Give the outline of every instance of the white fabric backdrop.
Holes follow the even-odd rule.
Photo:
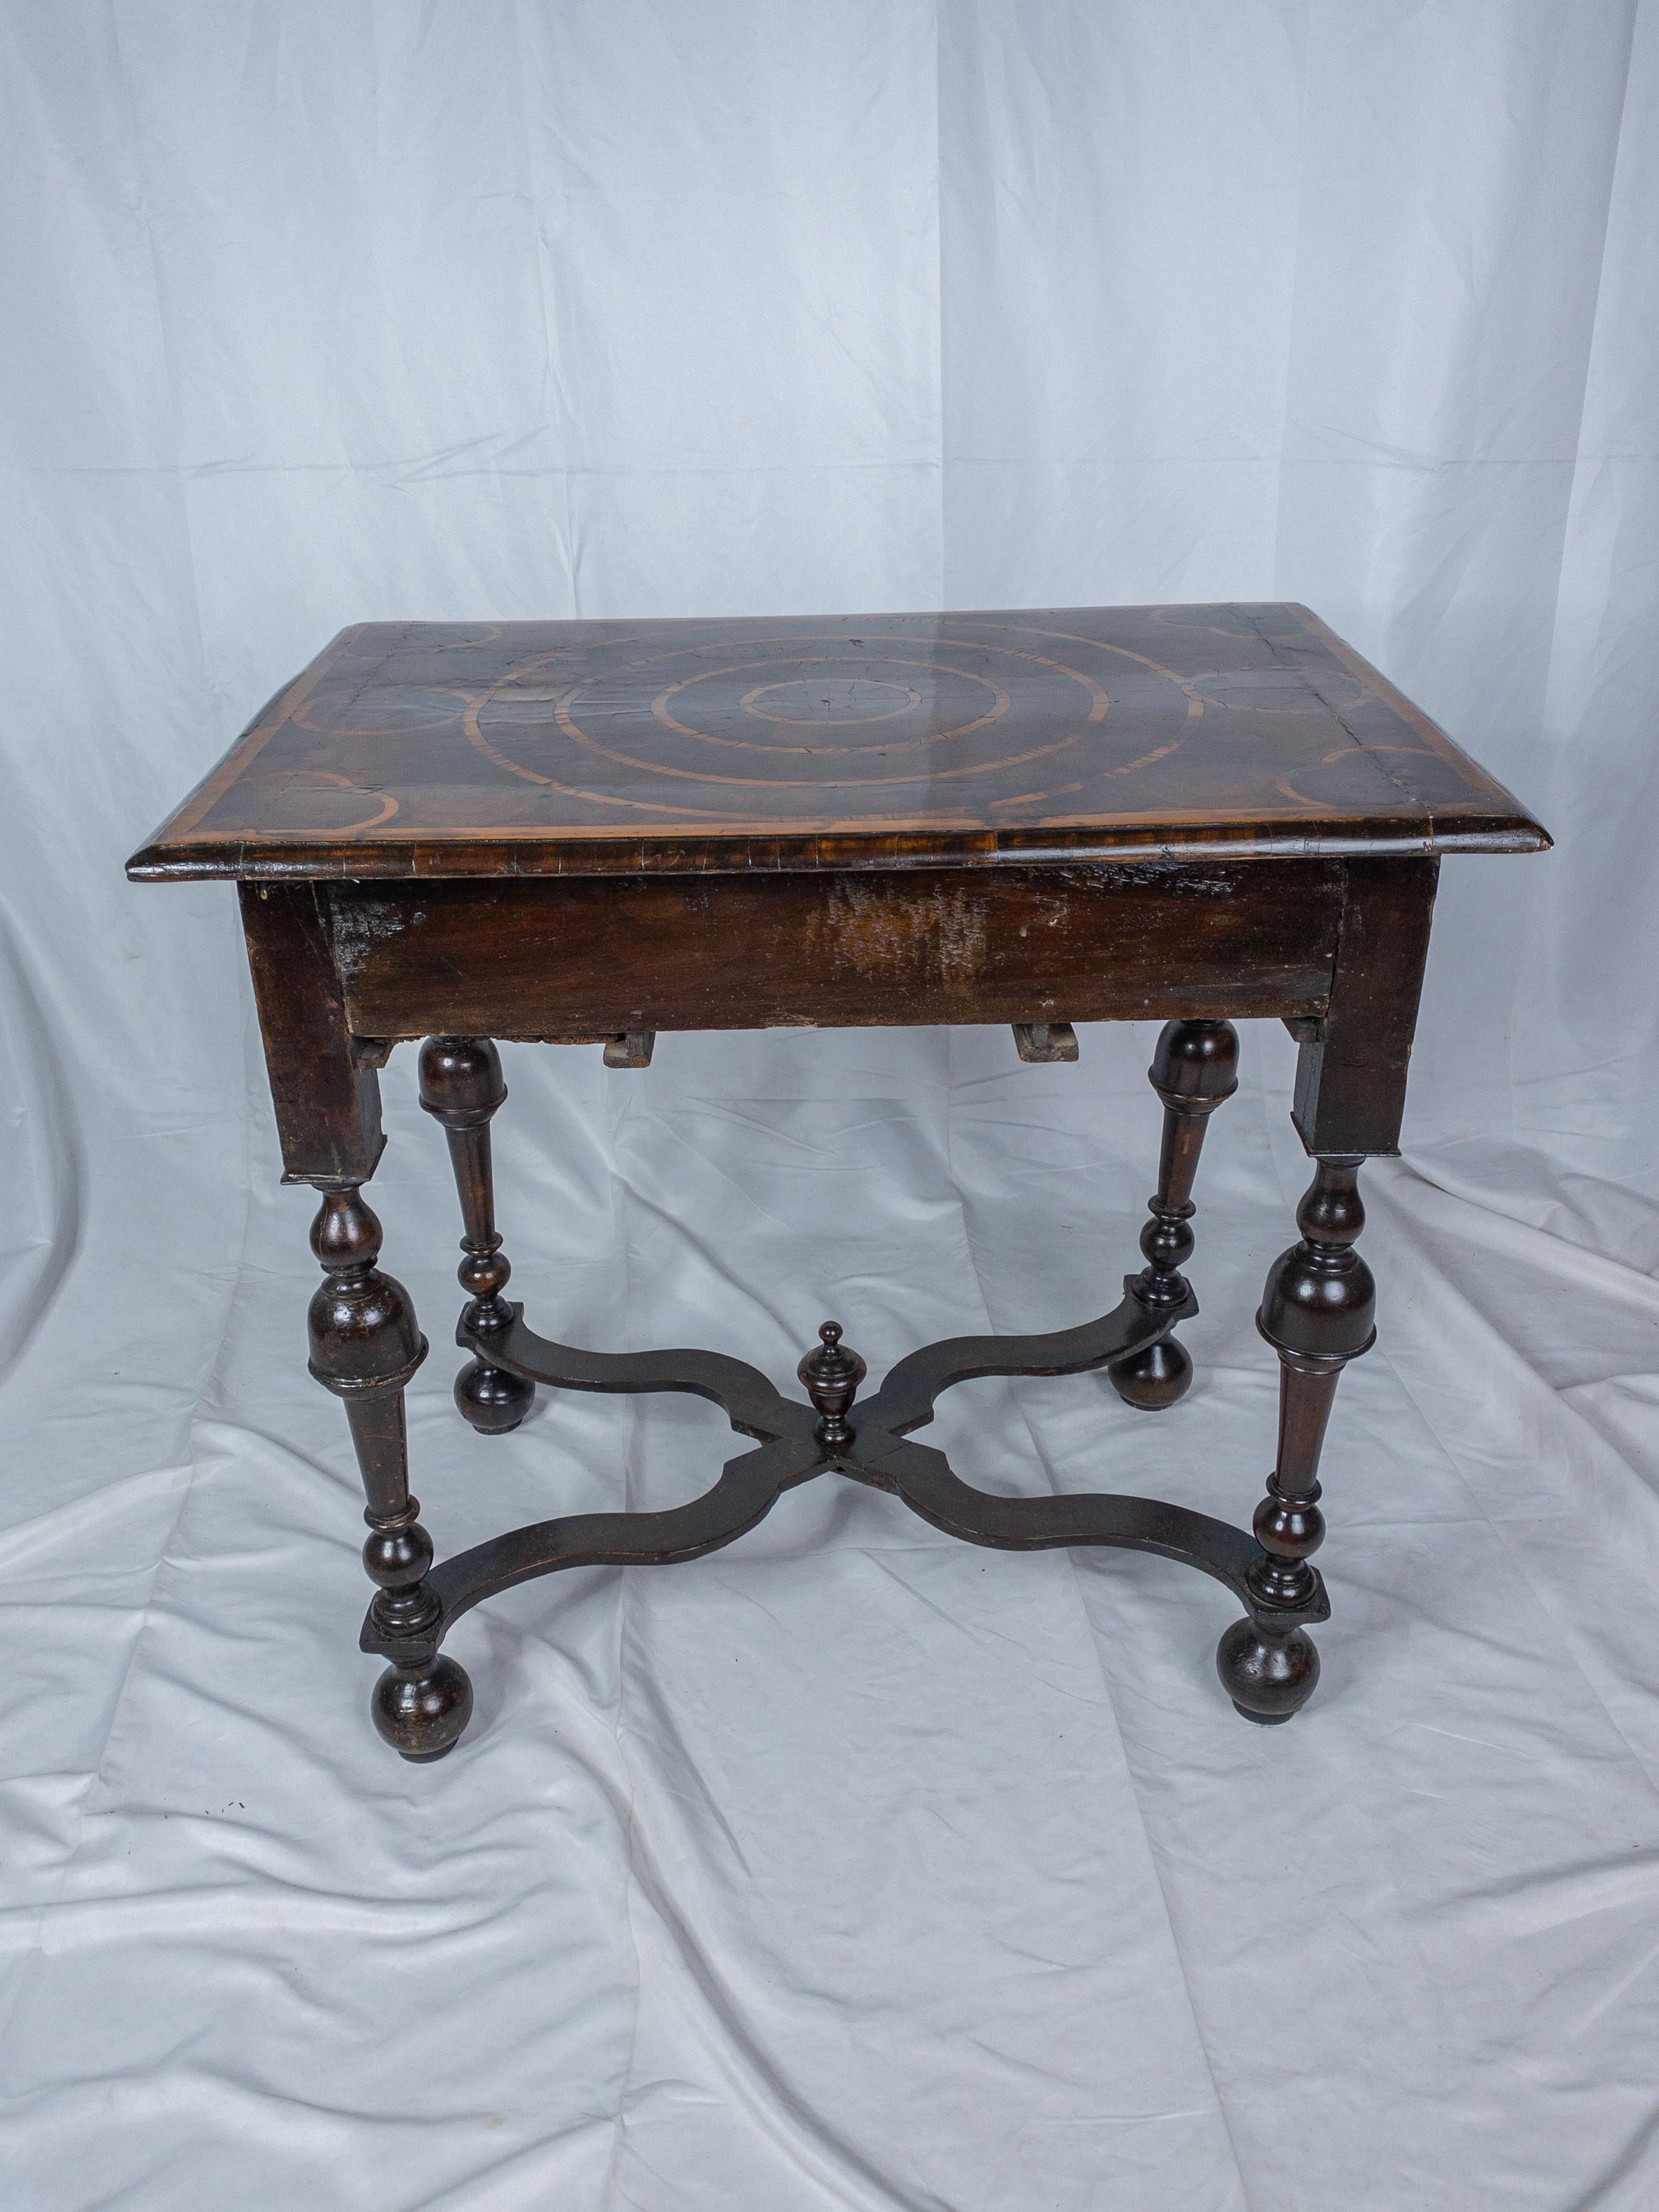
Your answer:
[[[1659,1885],[1659,1217],[1653,723],[1659,599],[1659,15],[1650,0],[11,0],[0,9],[4,252],[0,1344],[4,2160],[27,2212],[188,2207],[922,2209],[1649,2208],[1659,2195],[1653,1925]],[[742,1545],[681,1573],[573,1573],[484,1607],[458,1638],[480,1711],[453,1759],[408,1770],[368,1733],[356,1484],[340,1412],[303,1374],[309,1195],[282,1189],[229,895],[127,887],[119,864],[276,684],[348,620],[841,611],[1211,598],[1306,599],[1542,811],[1553,857],[1447,865],[1403,1160],[1368,1173],[1383,1340],[1343,1382],[1329,1454],[1326,1678],[1292,1729],[1240,1727],[1208,1672],[1227,1605],[1206,1582],[1139,1558],[980,1553],[849,1486],[812,1485]],[[916,1340],[966,1328],[1057,1326],[1100,1308],[1128,1263],[1158,1142],[1145,1033],[1097,1029],[1078,1069],[1022,1069],[1000,1031],[663,1039],[648,1074],[605,1074],[594,1052],[512,1050],[497,1146],[507,1247],[540,1327],[606,1346],[707,1340],[787,1375],[828,1311],[879,1370]],[[1306,1172],[1287,1121],[1288,1041],[1255,1025],[1242,1095],[1213,1125],[1200,1189],[1197,1387],[1161,1422],[1123,1412],[1100,1379],[969,1387],[945,1401],[938,1440],[993,1486],[1148,1486],[1242,1519],[1271,1460],[1274,1376],[1249,1318]],[[555,1510],[689,1496],[721,1455],[720,1417],[693,1401],[562,1401],[486,1445],[449,1408],[453,1200],[400,1051],[374,1204],[437,1349],[410,1398],[416,1485],[442,1549]]]

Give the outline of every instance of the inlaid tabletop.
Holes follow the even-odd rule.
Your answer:
[[[128,869],[134,877],[435,877],[981,864],[1002,859],[1178,859],[1537,848],[1549,840],[1518,803],[1316,616],[1297,605],[1239,604],[743,620],[364,624],[344,631],[274,700]]]

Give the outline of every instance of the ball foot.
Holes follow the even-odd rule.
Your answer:
[[[1318,1651],[1304,1631],[1295,1627],[1282,1634],[1267,1635],[1248,1617],[1235,1623],[1221,1636],[1217,1651],[1217,1669],[1223,1686],[1243,1717],[1260,1724],[1279,1724],[1293,1717],[1311,1696],[1319,1675]]]
[[[1113,1386],[1125,1402],[1139,1410],[1162,1411],[1174,1405],[1189,1388],[1193,1372],[1191,1358],[1177,1340],[1169,1336],[1109,1366],[1106,1371]]]
[[[483,1434],[500,1435],[510,1432],[520,1424],[534,1401],[535,1386],[523,1378],[476,1358],[458,1376],[453,1389],[457,1407],[475,1430]]]
[[[473,1690],[465,1671],[453,1660],[441,1654],[413,1667],[390,1666],[380,1678],[371,1698],[371,1715],[377,1731],[386,1743],[412,1763],[429,1763],[451,1751],[471,1717]]]

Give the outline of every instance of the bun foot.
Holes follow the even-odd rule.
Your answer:
[[[1237,1622],[1222,1635],[1217,1650],[1217,1669],[1223,1686],[1243,1717],[1261,1724],[1279,1724],[1292,1718],[1311,1696],[1318,1678],[1319,1661],[1316,1649],[1305,1632],[1296,1627],[1281,1635],[1267,1635],[1248,1617]]]
[[[410,1667],[390,1666],[380,1678],[371,1698],[371,1715],[378,1733],[391,1747],[413,1763],[428,1763],[448,1753],[462,1734],[473,1711],[473,1692],[468,1675],[455,1661],[440,1653],[429,1662]]]
[[[473,1428],[482,1434],[505,1434],[517,1428],[530,1410],[535,1398],[534,1384],[517,1376],[476,1359],[458,1375],[453,1393],[457,1407]]]
[[[1108,1367],[1107,1373],[1113,1386],[1125,1402],[1139,1410],[1162,1411],[1174,1405],[1189,1388],[1193,1372],[1191,1358],[1179,1341],[1169,1336]]]

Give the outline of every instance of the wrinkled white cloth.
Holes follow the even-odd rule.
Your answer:
[[[4,867],[0,872],[0,2168],[25,2212],[325,2206],[388,2212],[977,2212],[1645,2211],[1659,2197],[1659,1327],[1654,871],[1659,15],[1606,5],[768,3],[10,0],[0,8]],[[347,621],[1206,599],[1306,600],[1539,809],[1559,838],[1548,859],[1447,863],[1402,1159],[1365,1173],[1382,1335],[1342,1380],[1328,1453],[1324,1677],[1291,1728],[1240,1724],[1211,1670],[1231,1601],[1203,1577],[1134,1554],[985,1553],[826,1475],[732,1548],[682,1569],[568,1572],[488,1603],[455,1633],[478,1711],[453,1758],[408,1768],[368,1729],[359,1491],[340,1408],[303,1371],[311,1194],[283,1188],[229,893],[128,887],[119,865],[272,690]],[[1006,1030],[661,1038],[648,1072],[605,1072],[596,1050],[509,1048],[495,1155],[514,1286],[543,1332],[612,1349],[706,1342],[789,1377],[829,1316],[880,1373],[915,1343],[963,1330],[1059,1328],[1114,1303],[1155,1170],[1149,1029],[1085,1028],[1077,1067],[1023,1067]],[[927,1436],[991,1488],[1142,1488],[1244,1521],[1273,1457],[1275,1372],[1251,1319],[1308,1173],[1287,1117],[1292,1045],[1258,1024],[1200,1175],[1194,1391],[1167,1416],[1130,1413],[1100,1376],[963,1385]],[[410,1395],[414,1482],[441,1552],[550,1513],[690,1497],[733,1447],[720,1411],[694,1400],[548,1396],[514,1437],[477,1439],[451,1407],[455,1200],[404,1048],[383,1076],[391,1145],[370,1194],[434,1348]]]

